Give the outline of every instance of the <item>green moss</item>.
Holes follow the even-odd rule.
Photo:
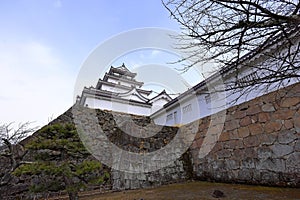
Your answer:
[[[36,159],[33,163],[22,165],[16,169],[14,173],[17,177],[23,174],[39,176],[48,180],[45,184],[32,185],[31,190],[33,192],[37,192],[61,189],[63,188],[69,192],[76,192],[81,188],[85,187],[86,183],[93,182],[98,184],[103,182],[109,176],[105,173],[101,173],[102,168],[102,164],[95,160],[91,160],[88,158],[89,154],[82,143],[73,124],[55,124],[44,127],[40,130],[37,137],[28,144],[25,148],[29,149]]]

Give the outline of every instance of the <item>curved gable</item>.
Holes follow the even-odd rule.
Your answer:
[[[130,99],[138,101],[145,102],[145,103],[149,101],[149,99],[145,97],[134,87],[135,88],[131,88],[133,89],[125,93],[118,93],[117,96],[120,97],[125,98],[123,99],[128,99],[128,100]]]

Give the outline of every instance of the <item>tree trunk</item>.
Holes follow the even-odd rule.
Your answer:
[[[74,188],[74,184],[71,178],[67,177],[68,176],[63,175],[64,181],[66,185],[66,188],[68,192],[69,198],[69,200],[76,200],[80,199],[78,197],[78,191]]]
[[[71,191],[73,192],[68,192],[69,198],[69,200],[78,200],[79,199],[78,194],[78,192],[75,192]]]

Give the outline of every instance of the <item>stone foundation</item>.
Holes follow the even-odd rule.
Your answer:
[[[198,130],[189,149],[176,160],[168,166],[155,171],[144,173],[133,173],[115,170],[111,170],[111,189],[116,190],[144,188],[193,179],[227,182],[279,186],[285,186],[300,187],[300,85],[299,83],[263,96],[237,106],[232,107],[213,116],[202,118],[195,123],[180,127],[184,134],[190,134],[193,125],[197,124]],[[109,141],[125,151],[140,153],[147,153],[156,151],[172,142],[178,133],[178,128],[157,126],[147,117],[89,109],[81,107],[75,114],[81,116],[74,119],[71,109],[50,123],[80,123],[88,132],[96,134],[93,140],[96,146],[100,144],[101,137],[97,138],[97,126],[101,127]],[[160,130],[150,137],[140,138],[127,134],[122,131],[144,135],[155,130]],[[210,145],[214,148],[205,156],[198,153],[204,145]],[[216,120],[226,113],[225,123],[212,123],[212,119]],[[26,190],[27,186],[17,180],[13,185],[15,189],[22,185],[22,190]],[[215,143],[203,144],[207,137],[215,138]],[[117,121],[116,116],[122,117],[119,119],[132,119],[124,122]],[[25,145],[32,136],[21,142]],[[144,128],[136,129],[134,124]],[[176,148],[169,154],[176,154]],[[93,124],[93,120],[97,120],[97,125]],[[206,133],[210,129],[210,134]],[[182,139],[182,143],[187,142]]]
[[[300,84],[296,84],[284,89],[263,96],[237,106],[229,108],[226,112],[226,118],[224,127],[218,141],[210,153],[205,158],[199,158],[198,153],[206,134],[210,121],[210,117],[200,120],[199,131],[191,147],[193,170],[197,179],[219,181],[226,182],[273,185],[280,186],[300,186],[300,119]]]

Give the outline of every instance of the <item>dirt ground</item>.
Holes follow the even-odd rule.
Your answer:
[[[79,200],[159,200],[157,199],[166,200],[193,200],[197,199],[204,200],[217,200],[215,199],[226,200],[300,200],[300,188],[288,188],[270,187],[254,186],[234,184],[211,183],[209,182],[200,182],[195,182],[182,183],[167,185],[156,188],[147,189],[131,190],[123,191],[119,192],[115,192],[100,194],[86,194],[81,196]],[[219,190],[224,193],[225,197],[217,198],[213,197],[212,195],[215,190]]]

